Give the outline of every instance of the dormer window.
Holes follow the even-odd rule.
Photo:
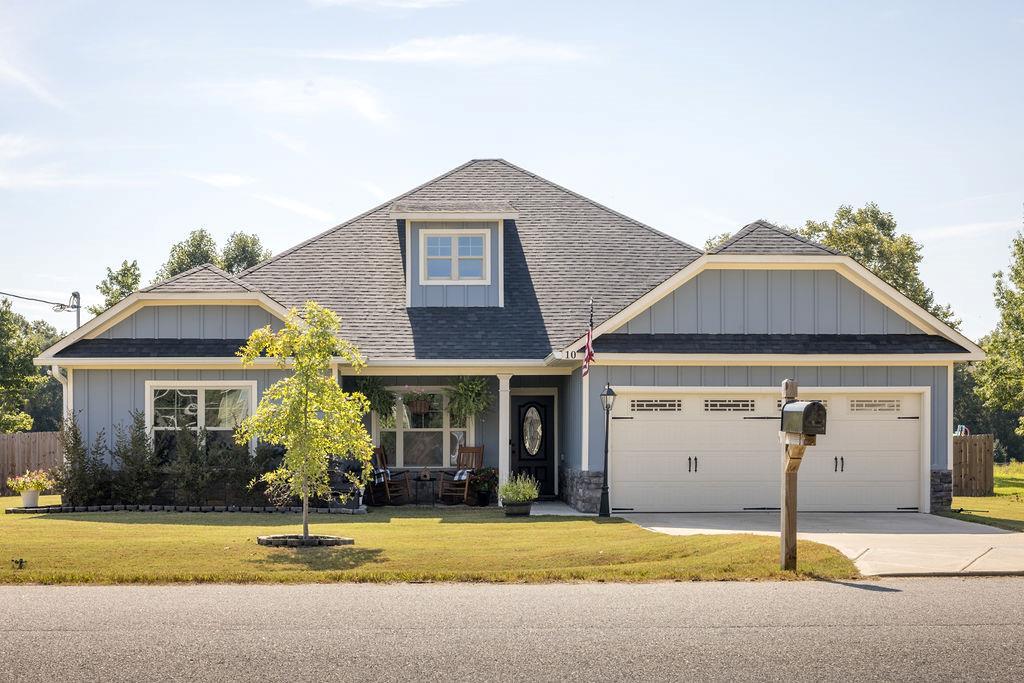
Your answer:
[[[424,229],[419,231],[421,260],[421,284],[465,284],[486,285],[490,283],[490,274],[488,266],[490,259],[490,230],[467,230],[449,231],[441,229]]]

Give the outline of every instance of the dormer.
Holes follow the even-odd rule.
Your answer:
[[[390,217],[397,221],[405,236],[407,307],[500,307],[504,305],[504,288],[503,275],[505,222],[517,219],[518,215],[514,207],[506,201],[399,200],[390,207]]]

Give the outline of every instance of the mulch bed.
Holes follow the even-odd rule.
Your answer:
[[[5,514],[45,514],[95,512],[205,512],[269,513],[302,513],[302,507],[262,506],[191,506],[169,505],[120,505],[74,506],[53,505],[49,506],[7,508]],[[310,507],[309,512],[323,514],[367,514],[365,505],[358,508],[330,507]]]

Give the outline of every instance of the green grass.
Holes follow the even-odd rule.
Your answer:
[[[994,466],[994,496],[980,497],[954,497],[952,516],[962,520],[986,524],[1016,531],[1024,531],[1024,462],[1013,462]]]
[[[443,581],[506,582],[800,579],[805,578],[846,579],[858,576],[852,563],[832,547],[801,541],[798,573],[778,570],[778,540],[770,537],[735,535],[675,537],[652,533],[624,520],[575,517],[506,518],[498,509],[376,508],[367,516],[312,515],[311,532],[354,537],[355,546],[305,549],[267,548],[255,544],[256,535],[298,532],[300,516],[289,514],[195,513],[143,513],[135,512],[0,516],[0,583],[336,582]],[[10,559],[24,558],[25,568],[16,570]],[[0,499],[4,507],[18,504],[15,498]]]

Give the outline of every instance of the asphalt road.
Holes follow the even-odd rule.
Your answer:
[[[624,681],[629,680],[1021,680],[1024,663],[1024,578],[894,579],[869,583],[692,583],[637,585],[598,584],[525,586],[485,585],[389,585],[86,587],[0,587],[0,676],[4,681],[112,680],[290,680]]]

